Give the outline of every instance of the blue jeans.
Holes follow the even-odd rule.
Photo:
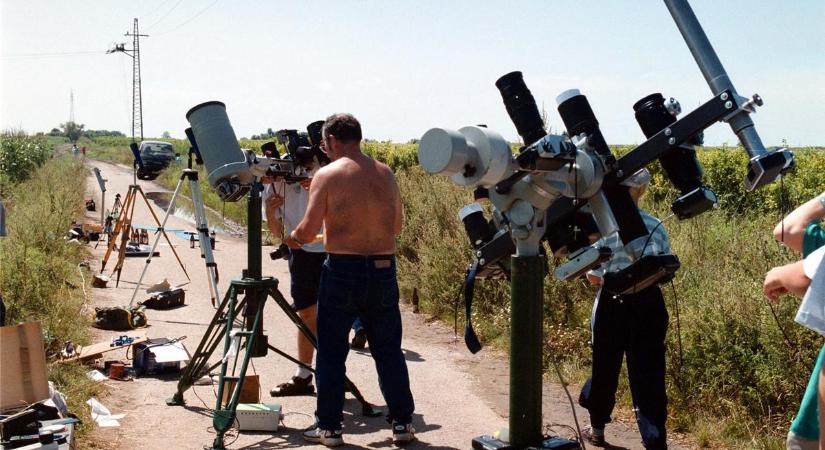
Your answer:
[[[316,362],[317,409],[318,425],[325,430],[340,430],[343,419],[345,364],[349,349],[349,332],[356,318],[360,318],[366,332],[379,377],[379,385],[388,407],[388,419],[401,424],[409,424],[415,407],[409,385],[409,377],[401,343],[402,328],[395,260],[392,256],[369,257],[352,255],[330,255],[324,264],[318,299],[317,326],[318,350]]]

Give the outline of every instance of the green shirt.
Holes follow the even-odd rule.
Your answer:
[[[793,433],[803,438],[810,440],[817,440],[820,434],[818,416],[818,405],[817,398],[819,374],[825,361],[825,347],[824,345],[819,354],[813,371],[810,378],[796,417],[793,422],[790,429]],[[825,244],[825,229],[817,222],[812,222],[806,227],[802,245],[803,257],[807,257],[812,252]]]

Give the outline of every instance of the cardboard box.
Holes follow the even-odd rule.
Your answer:
[[[239,397],[239,403],[259,403],[260,399],[260,384],[258,375],[246,375],[241,390]],[[222,403],[225,407],[235,387],[235,381],[230,380],[226,380],[222,396]]]
[[[48,377],[45,353],[42,336],[42,330],[39,322],[30,322],[21,325],[0,327],[0,384],[0,412],[11,411],[49,398]]]

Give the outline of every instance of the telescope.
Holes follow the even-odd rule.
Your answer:
[[[541,404],[543,333],[543,282],[546,270],[544,241],[556,257],[567,255],[567,261],[556,268],[554,276],[567,281],[611,260],[613,251],[599,245],[598,237],[617,238],[631,261],[624,269],[605,273],[602,288],[615,295],[632,293],[672,278],[680,266],[677,256],[660,254],[650,245],[652,230],[648,230],[627,186],[643,175],[646,165],[658,160],[666,177],[680,193],[670,207],[677,219],[689,219],[712,209],[717,202],[716,194],[702,182],[702,169],[696,157],[695,146],[701,144],[704,130],[719,121],[728,123],[750,157],[744,184],[749,191],[773,182],[794,165],[793,154],[786,149],[767,152],[750,117],[763,102],[757,94],[748,99],[738,94],[686,0],[663,0],[711,89],[712,97],[685,115],[676,100],[655,92],[633,103],[633,113],[647,140],[618,159],[609,149],[587,97],[575,88],[561,92],[555,101],[566,132],[562,134],[548,134],[534,99],[520,72],[510,72],[495,81],[507,112],[524,144],[515,154],[501,135],[485,127],[469,126],[460,129],[432,128],[420,138],[418,160],[425,172],[446,176],[459,186],[474,187],[477,193],[486,193],[493,206],[492,218],[487,220],[480,205],[467,205],[459,213],[475,255],[466,273],[463,289],[466,307],[465,343],[473,354],[481,348],[470,321],[474,279],[502,277],[510,279],[511,299],[509,443],[486,436],[473,439],[473,448],[552,448],[543,442]]]
[[[223,201],[237,201],[247,193],[255,180],[265,176],[282,177],[288,182],[294,182],[307,178],[312,166],[314,152],[307,159],[302,152],[301,157],[293,156],[287,158],[271,157],[256,155],[253,151],[241,149],[228,117],[224,103],[217,101],[210,101],[195,106],[187,112],[186,117],[191,126],[192,142],[197,141],[197,148],[207,172],[208,181]],[[312,148],[309,140],[304,136],[306,145],[301,147],[298,133],[293,130],[281,130],[278,135],[278,140],[287,145],[288,151],[293,148],[291,155],[300,153],[299,147]]]

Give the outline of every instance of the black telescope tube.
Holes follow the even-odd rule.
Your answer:
[[[495,84],[501,94],[505,107],[519,134],[522,138],[526,146],[536,142],[547,134],[544,128],[543,121],[539,112],[534,98],[524,82],[521,71],[514,71],[499,78]]]
[[[571,97],[565,100],[558,105],[558,111],[568,132],[571,137],[584,133],[588,136],[591,145],[599,155],[607,158],[606,161],[614,161],[615,159],[612,155],[608,146],[600,130],[598,121],[586,97],[582,93]]]
[[[696,156],[696,152],[692,147],[680,146],[669,150],[660,156],[659,160],[667,177],[681,193],[685,194],[701,186],[703,172]],[[654,93],[639,100],[633,106],[635,117],[647,139],[676,122],[676,118],[664,106],[664,97],[659,93]]]

